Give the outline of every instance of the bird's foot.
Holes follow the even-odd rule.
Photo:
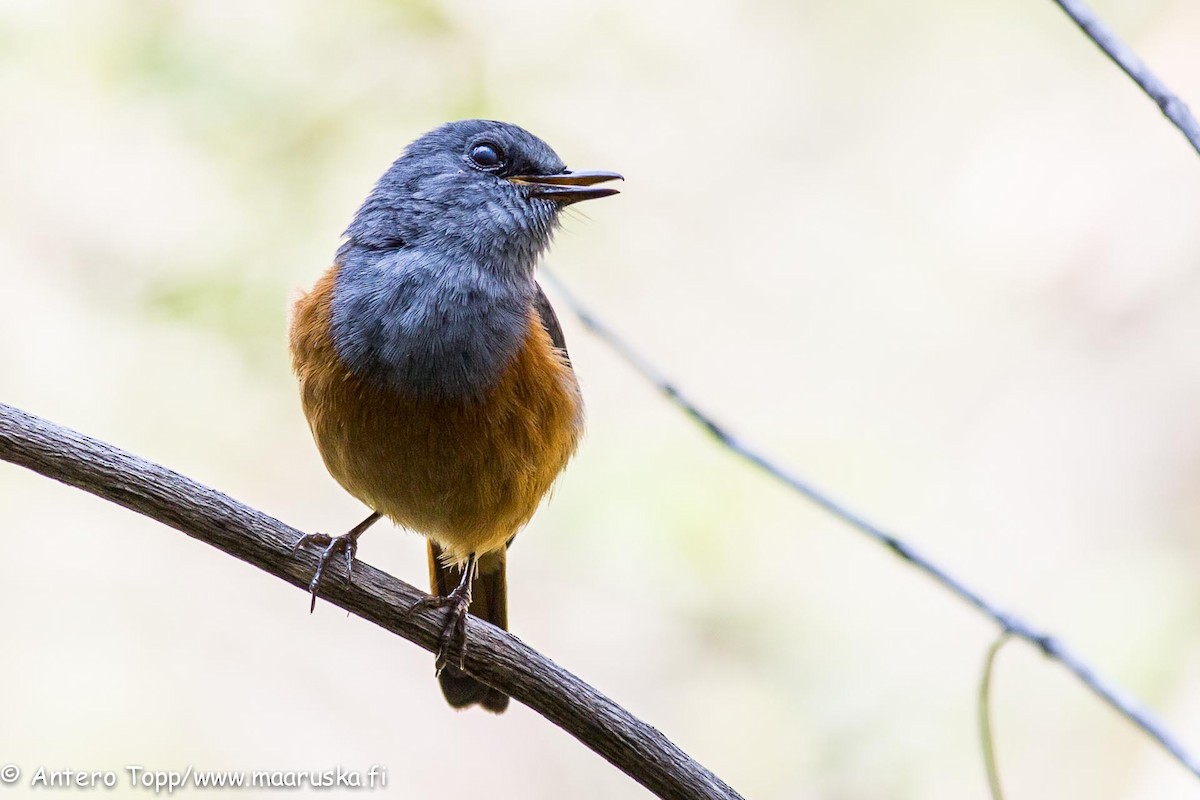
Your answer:
[[[410,607],[410,612],[420,609],[435,609],[448,608],[449,612],[439,640],[439,648],[435,662],[435,668],[438,676],[449,663],[456,663],[459,669],[464,669],[466,642],[466,621],[471,600],[470,582],[463,582],[446,596],[435,595],[423,598]]]
[[[310,613],[314,612],[320,583],[328,564],[336,558],[339,552],[344,553],[348,582],[352,577],[352,565],[357,549],[358,532],[352,532],[334,537],[323,533],[306,534],[297,543],[293,549],[294,553],[313,545],[322,548],[316,569],[308,588],[311,596]]]

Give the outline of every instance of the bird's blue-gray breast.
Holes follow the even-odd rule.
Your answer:
[[[381,254],[347,254],[336,276],[332,303],[331,336],[340,359],[357,375],[414,398],[468,400],[481,398],[497,382],[528,336],[529,312],[535,288],[532,278],[525,280],[504,278],[460,256],[451,264],[442,254],[405,250]]]

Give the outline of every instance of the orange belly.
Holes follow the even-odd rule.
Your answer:
[[[303,408],[326,467],[348,492],[397,523],[433,538],[453,561],[462,564],[471,553],[481,554],[500,548],[530,517],[576,448],[582,428],[582,401],[571,367],[555,349],[534,308],[530,309],[528,338],[516,357],[484,399],[472,402],[412,398],[359,379],[342,364],[330,338],[330,307],[337,269],[335,265],[294,306],[290,337],[293,365],[299,379]]]

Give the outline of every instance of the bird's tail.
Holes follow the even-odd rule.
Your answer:
[[[479,557],[477,572],[472,584],[472,598],[468,612],[503,629],[507,628],[506,547]],[[476,704],[493,713],[501,713],[508,707],[509,696],[469,676],[452,664],[447,664],[437,678],[447,702],[455,708],[466,708]],[[432,593],[444,597],[459,584],[463,573],[458,567],[443,565],[442,550],[430,539],[428,546]]]

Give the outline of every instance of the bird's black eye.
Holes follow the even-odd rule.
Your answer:
[[[489,142],[479,142],[472,146],[469,152],[469,158],[476,167],[485,170],[495,170],[503,166],[504,162],[503,152],[499,146]]]

